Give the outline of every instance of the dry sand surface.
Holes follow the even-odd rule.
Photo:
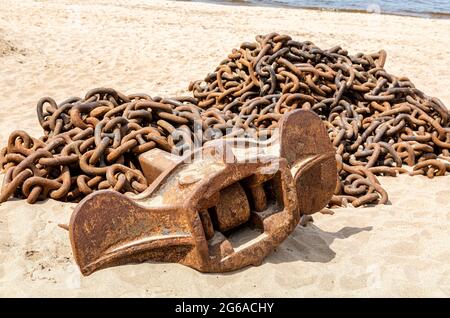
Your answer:
[[[352,52],[371,52],[384,48],[388,53],[387,70],[394,74],[408,76],[420,89],[450,105],[450,21],[394,16],[327,12],[304,10],[160,1],[30,1],[2,0],[0,4],[0,144],[5,144],[8,136],[14,129],[24,129],[36,136],[42,135],[35,111],[36,101],[47,94],[60,101],[72,95],[83,96],[88,89],[100,86],[114,87],[127,93],[140,92],[170,96],[184,94],[190,80],[203,78],[235,47],[244,41],[253,40],[255,35],[275,31],[289,34],[298,40],[310,40],[324,49],[338,44]],[[202,274],[178,264],[138,264],[107,269],[82,278],[73,261],[67,232],[57,227],[57,223],[67,223],[74,205],[50,200],[33,205],[14,199],[0,205],[0,296],[288,296],[427,296],[450,297],[450,176],[434,178],[400,176],[380,179],[390,194],[390,205],[365,208],[335,208],[335,215],[314,215],[314,223],[300,227],[260,266],[226,274]]]

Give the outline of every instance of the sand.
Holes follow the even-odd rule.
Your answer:
[[[170,96],[184,94],[190,80],[202,78],[240,42],[253,40],[255,35],[275,31],[289,34],[297,40],[310,40],[324,48],[340,45],[352,53],[377,51],[383,47],[388,53],[387,70],[394,74],[408,76],[418,88],[450,105],[450,41],[450,20],[439,20],[371,14],[326,12],[307,10],[160,1],[68,1],[22,1],[2,0],[0,6],[0,144],[4,145],[11,131],[23,129],[38,137],[42,133],[36,117],[35,104],[40,97],[48,95],[60,101],[72,95],[83,96],[88,89],[101,86],[111,86],[127,93],[140,92]],[[281,296],[446,297],[450,297],[450,176],[434,178],[401,176],[380,179],[390,194],[390,205],[362,208],[338,208],[333,215],[314,215],[314,222],[298,228],[262,265],[226,274],[202,274],[178,264],[138,264],[106,269],[83,278],[72,258],[67,232],[58,227],[57,223],[67,223],[74,205],[50,200],[33,205],[19,200],[11,200],[0,205],[0,296],[57,296],[61,297],[142,296],[243,296]]]

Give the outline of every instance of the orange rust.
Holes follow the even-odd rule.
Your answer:
[[[182,157],[164,154],[157,148],[141,155],[139,159],[150,185],[141,195],[129,196],[108,190],[94,192],[81,201],[72,215],[69,226],[70,238],[75,259],[84,276],[102,268],[129,263],[149,261],[175,262],[189,266],[203,272],[223,272],[235,270],[250,265],[259,265],[296,227],[302,214],[309,214],[321,210],[329,201],[334,191],[336,180],[336,163],[333,149],[320,118],[310,111],[298,110],[282,115],[279,134],[264,142],[240,138],[215,140],[206,144],[201,148]]]

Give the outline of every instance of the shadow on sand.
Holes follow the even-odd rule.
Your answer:
[[[275,263],[280,263],[297,261],[314,262],[319,262],[324,263],[329,262],[337,255],[330,247],[335,239],[345,239],[364,231],[372,231],[372,226],[362,228],[354,227],[344,227],[336,232],[327,232],[322,230],[313,224],[309,223],[306,227],[298,226],[290,236],[277,248],[275,252],[266,259],[266,262]]]

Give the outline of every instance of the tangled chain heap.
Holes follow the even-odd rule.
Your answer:
[[[375,175],[396,175],[407,171],[402,164],[413,166],[411,174],[421,174],[433,177],[450,171],[450,145],[449,110],[436,98],[428,97],[420,91],[405,77],[395,77],[384,70],[386,53],[348,55],[340,46],[323,51],[310,42],[294,42],[289,36],[274,34],[256,36],[256,43],[243,43],[239,49],[234,51],[204,80],[192,82],[189,87],[194,97],[169,98],[151,97],[145,94],[125,95],[113,89],[100,88],[92,90],[83,98],[74,97],[58,104],[48,97],[39,100],[37,107],[39,121],[46,134],[38,140],[20,130],[12,133],[5,148],[0,151],[0,168],[6,170],[0,203],[12,196],[25,197],[29,203],[49,197],[60,200],[76,201],[97,189],[113,189],[117,191],[139,193],[149,186],[140,169],[136,155],[156,147],[180,155],[209,140],[226,136],[266,138],[276,129],[282,114],[297,108],[308,109],[317,113],[324,122],[337,153],[338,179],[336,190],[330,205],[344,205],[349,202],[354,206],[370,203],[387,203],[387,192],[379,184]]]
[[[199,108],[193,104],[196,100],[189,98],[164,99],[159,97],[152,98],[145,94],[126,95],[109,88],[97,88],[88,92],[84,99],[75,96],[59,104],[49,97],[42,98],[37,104],[37,115],[45,135],[39,139],[33,138],[23,131],[15,131],[10,135],[7,146],[0,151],[0,167],[6,171],[0,202],[6,201],[10,196],[26,197],[29,204],[48,197],[59,200],[76,201],[96,190],[105,189],[113,189],[120,192],[140,193],[148,187],[147,181],[140,170],[137,155],[156,147],[180,155],[189,147],[193,147],[192,143],[193,137],[188,124],[200,118]]]
[[[238,114],[244,127],[256,126],[260,131],[275,128],[282,114],[296,108],[312,110],[319,115],[326,125],[331,140],[336,149],[339,175],[336,190],[330,205],[344,205],[350,201],[354,207],[367,203],[387,203],[387,194],[379,184],[374,175],[394,176],[407,170],[401,167],[403,163],[413,167],[411,174],[424,174],[430,178],[450,171],[450,144],[449,111],[438,99],[429,97],[416,88],[407,77],[395,77],[384,70],[386,55],[385,50],[372,54],[358,54],[351,56],[339,46],[323,51],[310,42],[296,42],[286,35],[273,34],[256,37],[256,43],[243,43],[239,49],[235,49],[205,80],[191,83],[190,87],[200,107],[218,109],[224,113],[233,112]]]

